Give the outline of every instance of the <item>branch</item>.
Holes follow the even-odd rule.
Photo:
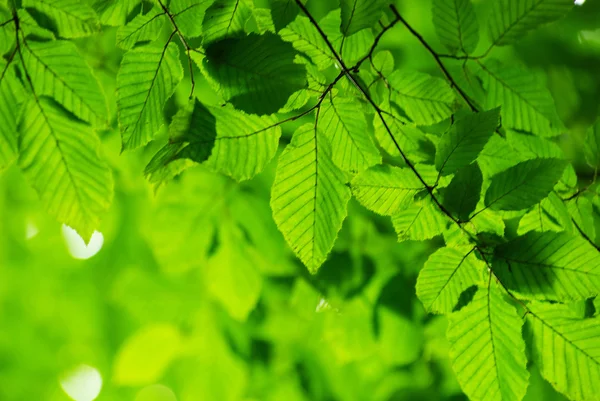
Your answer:
[[[190,51],[193,50],[189,45],[177,25],[173,16],[168,9],[163,3],[162,0],[158,0],[159,5],[160,5],[164,12],[168,17],[174,29],[186,51],[188,60],[188,64],[191,82],[191,89],[189,99],[192,99],[193,97],[195,86],[195,79],[194,77],[192,60],[190,55]]]
[[[406,155],[398,143],[391,130],[387,122],[383,116],[383,112],[380,107],[376,104],[370,95],[356,80],[340,56],[334,48],[331,42],[312,15],[300,0],[295,0],[298,6],[309,19],[322,37],[335,58],[338,62],[344,74],[351,82],[362,94],[375,111],[402,158],[406,164],[419,180],[427,191],[429,195],[438,208],[451,220],[456,224],[464,231],[470,235],[453,215],[442,205],[433,192],[434,188],[427,183]],[[396,11],[398,21],[403,21]]]

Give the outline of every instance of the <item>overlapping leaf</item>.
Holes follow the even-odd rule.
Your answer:
[[[365,207],[381,215],[393,215],[403,210],[412,202],[415,195],[424,189],[423,185],[414,173],[410,169],[406,168],[393,167],[388,165],[379,165],[371,168],[356,176],[352,181],[351,185],[353,193],[357,200]]]
[[[273,210],[273,216],[280,230],[295,253],[311,272],[315,272],[325,260],[333,245],[347,213],[347,204],[351,196],[350,191],[344,184],[344,176],[331,159],[331,149],[326,137],[312,125],[307,124],[300,127],[295,133],[291,142],[280,157],[271,197],[271,206]]]
[[[523,322],[514,307],[505,301],[498,285],[490,278],[489,284],[484,288],[479,289],[471,303],[459,311],[451,315],[447,334],[450,345],[450,353],[453,368],[464,392],[473,400],[500,401],[519,401],[525,396],[529,376],[525,351],[525,345],[521,331]]]
[[[134,149],[145,144],[150,141],[163,124],[162,110],[167,99],[171,97],[183,76],[183,71],[179,58],[179,51],[175,44],[171,43],[164,47],[152,46],[146,46],[135,49],[125,54],[117,78],[117,102],[120,128],[122,136],[122,144],[124,150]]]
[[[24,65],[38,96],[45,95],[53,98],[69,111],[82,120],[98,125],[105,123],[108,119],[107,105],[102,91],[98,82],[85,62],[79,54],[74,44],[66,41],[32,42],[26,41],[22,47]]]
[[[435,204],[427,198],[419,203],[409,206],[398,213],[392,216],[392,222],[400,242],[407,240],[412,240],[419,241],[431,239],[443,233],[447,228],[449,221],[448,216],[443,215]]]
[[[457,172],[448,186],[442,190],[443,196],[443,203],[447,210],[455,217],[463,221],[467,221],[470,215],[475,209],[479,201],[480,197],[483,180],[483,176],[479,167],[476,163],[470,165],[461,169]]]
[[[49,16],[54,22],[59,36],[65,38],[77,38],[91,35],[99,30],[99,23],[96,13],[87,3],[77,0],[23,0],[23,7],[33,8]]]
[[[491,183],[485,195],[485,206],[495,210],[520,210],[528,208],[539,202],[548,195],[556,183],[560,180],[566,165],[565,161],[557,159],[532,159],[520,163],[506,170],[495,175],[491,179]]]
[[[446,247],[438,250],[430,256],[419,274],[416,286],[417,295],[429,313],[450,313],[457,304],[461,294],[468,288],[477,284],[485,267],[482,261],[477,259],[472,246],[467,245],[453,248]]]
[[[331,143],[333,160],[341,169],[349,172],[358,173],[369,167],[381,162],[381,157],[368,129],[366,119],[360,104],[351,98],[346,98],[331,95],[323,102],[319,116],[319,128],[329,139]]]
[[[2,78],[0,81],[0,171],[6,168],[15,159],[17,150],[17,119],[21,105],[24,100],[24,90],[9,66],[0,61],[0,75]]]
[[[202,33],[202,24],[200,23],[204,18],[207,8],[211,6],[214,0],[172,0],[169,5],[168,8],[180,32],[187,38],[192,38],[200,36]]]
[[[539,26],[556,20],[562,17],[573,7],[574,3],[572,0],[497,0],[492,5],[492,11],[489,21],[489,31],[493,45],[506,45],[514,43]]]
[[[541,299],[559,301],[583,300],[596,295],[600,293],[600,253],[583,238],[564,232],[530,232],[496,248],[495,255],[494,271],[506,286],[528,299]]]
[[[130,49],[140,42],[150,42],[156,39],[160,33],[166,18],[164,12],[158,8],[154,8],[151,12],[144,14],[140,14],[126,25],[120,28],[117,32],[117,45],[122,48],[127,50]]]
[[[493,110],[470,114],[457,119],[449,131],[444,134],[438,143],[435,161],[436,169],[443,175],[453,174],[459,169],[472,163],[483,149],[490,138],[493,134],[499,122],[500,109],[493,109]]]
[[[510,67],[501,65],[497,62],[489,62],[482,66],[482,75],[485,87],[487,91],[486,102],[488,108],[502,106],[502,123],[504,127],[520,130],[542,136],[555,136],[561,134],[562,124],[557,114],[553,99],[550,93],[540,81],[538,76],[518,67]]]
[[[441,42],[453,53],[460,51],[466,54],[472,53],[477,46],[479,39],[479,26],[473,5],[470,0],[433,0],[433,23]]]
[[[248,0],[216,0],[205,12],[202,24],[203,38],[204,44],[207,45],[221,39],[237,36],[244,32],[244,27],[252,12],[253,3]]]
[[[381,16],[386,4],[389,4],[389,0],[340,0],[341,12],[341,31],[345,36],[349,36],[365,28],[372,28],[377,22]]]
[[[386,78],[390,86],[394,96],[394,100],[416,124],[427,125],[438,123],[450,117],[455,108],[455,96],[449,85],[442,79],[422,73],[409,71],[405,72],[396,70]]]
[[[107,164],[98,156],[99,140],[89,126],[75,120],[52,100],[43,96],[32,100],[24,107],[19,124],[19,164],[28,180],[38,193],[47,210],[60,221],[76,229],[87,242],[98,225],[100,217],[107,209],[112,199],[112,176]]]
[[[262,35],[251,34],[239,39],[227,39],[211,44],[206,50],[206,55],[201,66],[214,82],[220,94],[237,108],[249,113],[262,114],[270,114],[278,111],[295,91],[305,88],[307,80],[305,66],[293,62],[297,53],[291,44],[284,42],[277,36],[271,33],[266,33]]]
[[[577,317],[567,305],[533,302],[527,305],[530,311],[527,315],[527,320],[530,327],[530,335],[532,347],[532,353],[543,377],[551,383],[555,389],[575,401],[588,401],[600,399],[600,348],[598,344],[600,337],[600,318],[596,317],[583,320]]]

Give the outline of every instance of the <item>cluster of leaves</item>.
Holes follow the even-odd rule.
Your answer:
[[[450,315],[448,334],[455,373],[465,393],[474,400],[521,400],[528,386],[526,342],[543,375],[559,392],[574,400],[597,400],[600,380],[600,326],[597,319],[576,314],[572,305],[581,301],[591,306],[600,289],[600,253],[592,217],[600,207],[600,191],[594,180],[584,187],[556,141],[567,133],[542,78],[533,72],[489,57],[494,48],[511,45],[537,27],[562,18],[573,6],[573,0],[503,0],[494,2],[487,24],[488,48],[476,56],[481,32],[471,0],[433,0],[433,25],[448,54],[437,52],[387,0],[341,0],[339,6],[318,21],[301,0],[158,0],[146,3],[135,0],[27,0],[0,2],[0,50],[5,55],[0,65],[0,167],[15,159],[51,214],[89,239],[113,196],[111,172],[100,153],[96,131],[110,125],[111,116],[101,85],[71,40],[92,35],[105,25],[117,26],[116,45],[125,51],[117,75],[117,112],[123,152],[139,148],[154,140],[165,123],[165,106],[187,73],[190,79],[189,100],[170,118],[168,143],[153,156],[144,173],[158,187],[197,162],[241,182],[262,172],[277,154],[284,123],[300,123],[278,159],[270,201],[274,220],[294,253],[313,274],[327,260],[344,221],[351,197],[376,214],[390,217],[399,241],[421,241],[442,236],[445,245],[429,257],[417,280],[417,295],[429,312]],[[403,25],[439,66],[439,75],[396,69],[393,54],[377,49],[385,34]],[[600,166],[600,123],[594,124],[587,137],[587,162],[596,171]],[[220,105],[202,103],[195,95],[199,73],[218,94]]]

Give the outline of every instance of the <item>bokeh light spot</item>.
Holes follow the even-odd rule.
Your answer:
[[[81,365],[65,375],[60,382],[62,388],[67,395],[75,401],[94,401],[98,396],[102,387],[102,378],[97,369],[87,365]]]
[[[95,231],[92,236],[88,245],[86,245],[82,237],[73,229],[67,225],[63,225],[62,228],[63,237],[64,239],[70,254],[77,259],[89,259],[98,253],[103,246],[104,238],[101,232]]]

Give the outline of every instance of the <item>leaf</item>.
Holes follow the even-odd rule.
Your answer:
[[[178,28],[185,38],[191,38],[199,37],[202,33],[202,24],[198,22],[203,20],[207,9],[212,4],[213,0],[172,0],[169,5],[169,12],[171,13]]]
[[[132,48],[140,42],[150,42],[157,39],[163,27],[165,20],[165,13],[161,10],[156,8],[146,14],[139,14],[130,22],[126,25],[118,29],[117,34],[117,45],[121,48],[127,50]]]
[[[438,123],[450,117],[455,108],[455,96],[449,85],[442,79],[418,72],[404,72],[396,70],[386,78],[393,92],[393,98],[396,103],[405,110],[406,114],[418,125],[430,125]]]
[[[462,221],[467,221],[470,215],[475,209],[479,201],[480,197],[483,180],[483,176],[479,167],[476,163],[474,163],[457,171],[457,172],[448,186],[442,190],[443,198],[443,204],[453,216]]]
[[[499,119],[500,109],[493,109],[493,110],[469,114],[457,119],[448,132],[445,133],[438,142],[435,163],[437,169],[441,175],[453,174],[460,169],[472,163],[483,149],[498,125]]]
[[[286,148],[280,157],[271,196],[271,206],[277,226],[294,252],[307,267],[314,274],[325,260],[333,245],[347,213],[347,204],[351,196],[350,191],[344,184],[344,176],[332,161],[330,145],[322,132],[311,125],[305,124],[296,130],[290,144]]]
[[[587,163],[593,167],[600,168],[600,118],[588,131],[586,135],[584,150],[585,155]]]
[[[568,13],[574,4],[572,0],[499,0],[493,3],[491,16],[489,18],[489,31],[492,42],[492,45],[502,46],[511,44],[520,40],[531,31],[535,29],[541,25],[549,23],[561,18]]]
[[[17,120],[21,106],[25,99],[24,90],[11,69],[0,60],[0,76],[4,75],[0,82],[0,172],[8,167],[17,156]]]
[[[53,98],[65,108],[79,118],[94,125],[106,124],[108,117],[108,112],[105,98],[98,82],[89,67],[81,57],[73,43],[64,41],[35,42],[24,41],[22,49],[24,65],[35,89],[35,93],[39,96],[45,95]]]
[[[252,257],[252,251],[257,252],[257,250],[243,244],[240,240],[241,234],[228,228],[221,231],[219,247],[214,255],[208,261],[202,272],[204,278],[208,284],[208,290],[224,307],[228,312],[230,316],[240,321],[245,321],[250,313],[256,306],[261,294],[262,284],[262,277]]]
[[[325,41],[319,33],[317,29],[313,26],[309,19],[303,16],[299,16],[278,33],[284,41],[292,43],[293,47],[298,51],[307,55],[317,67],[321,70],[325,69],[333,64],[335,58],[328,47]]]
[[[479,41],[479,26],[473,5],[470,0],[434,0],[432,12],[433,14],[433,23],[439,38],[443,45],[453,54],[460,51],[466,54],[471,54],[476,48]]]
[[[521,68],[504,66],[497,62],[491,62],[484,64],[480,64],[482,69],[482,76],[487,93],[486,102],[486,107],[491,109],[502,105],[502,121],[503,127],[516,129],[542,136],[555,136],[560,134],[563,126],[557,114],[553,99],[547,88],[540,82],[539,77]]]
[[[306,84],[306,71],[303,65],[294,63],[294,59],[297,53],[291,45],[270,32],[263,35],[252,34],[239,39],[227,39],[211,44],[206,50],[206,55],[201,66],[211,79],[224,99],[245,112],[256,114],[270,114],[278,111],[295,91],[305,88]]]
[[[99,31],[100,25],[95,11],[86,3],[78,0],[23,0],[23,7],[34,8],[50,17],[55,22],[58,35],[63,38],[78,38],[88,36]]]
[[[520,163],[504,171],[492,176],[490,185],[485,196],[485,206],[495,210],[520,210],[528,208],[539,202],[548,195],[554,186],[560,179],[567,163],[565,161],[557,159],[532,159]]]
[[[450,313],[457,304],[462,293],[471,286],[476,285],[485,266],[482,261],[478,260],[473,252],[475,249],[470,245],[452,248],[445,247],[438,250],[430,256],[419,274],[416,286],[417,295],[429,313]]]
[[[588,238],[593,242],[595,242],[596,234],[593,205],[589,199],[583,196],[579,196],[568,203],[568,210],[573,220]]]
[[[403,210],[412,203],[415,195],[424,190],[424,186],[414,173],[410,169],[406,168],[393,167],[388,165],[378,165],[368,169],[355,177],[351,182],[351,186],[353,194],[360,203],[370,210],[382,215],[393,215],[398,213]]]
[[[175,162],[181,166],[181,159],[188,159],[198,163],[206,162],[206,165],[216,171],[226,174],[239,181],[250,179],[264,169],[276,153],[281,132],[275,117],[250,115],[236,110],[232,106],[220,107],[205,106],[196,99],[175,115],[169,129],[170,141],[162,150],[157,153],[146,168],[145,175],[150,176],[151,182],[159,183],[172,176],[169,171],[180,173],[181,169],[175,166],[166,167]],[[189,166],[183,163],[182,168]]]
[[[404,154],[410,155],[412,161],[418,162],[425,161],[429,161],[435,153],[435,148],[423,132],[413,125],[403,121],[396,111],[394,107],[390,107],[389,102],[385,101],[380,107],[388,112],[382,114],[385,125],[379,116],[375,114],[373,123],[375,135],[381,147],[390,155],[394,157],[401,157],[398,147],[403,150]]]
[[[450,343],[450,354],[454,371],[463,391],[473,400],[500,401],[519,401],[525,396],[529,376],[525,351],[525,345],[521,332],[523,323],[514,307],[505,301],[498,285],[490,277],[490,281],[486,287],[478,290],[473,299],[466,307],[450,315],[447,335]]]
[[[371,28],[376,25],[377,22],[382,15],[382,13],[389,0],[340,0],[341,12],[341,31],[345,36],[349,36],[365,28]]]
[[[240,36],[244,31],[244,27],[252,12],[252,3],[248,0],[216,0],[205,12],[202,24],[203,38],[203,42],[205,46],[222,39],[236,37]]]
[[[400,242],[407,240],[421,241],[430,239],[442,234],[448,226],[448,218],[440,212],[437,207],[430,200],[426,200],[419,204],[415,204],[407,208],[392,216],[392,222]]]
[[[127,18],[136,7],[140,4],[141,0],[93,0],[93,4],[92,6],[100,17],[100,21],[103,25],[116,26],[121,26],[125,24]]]
[[[497,247],[494,253],[495,261],[493,267],[495,273],[505,285],[527,299],[538,299],[560,301],[582,300],[600,294],[600,253],[582,238],[564,232],[560,233],[550,232],[530,232],[525,235],[517,238]]]
[[[518,235],[522,235],[530,231],[537,231],[541,232],[548,231],[555,231],[559,232],[565,230],[570,231],[571,227],[571,217],[562,200],[552,191],[548,197],[544,199],[538,204],[533,206],[531,210],[521,218],[517,232]]]
[[[582,320],[577,318],[569,307],[565,305],[534,302],[527,304],[530,311],[527,315],[527,320],[530,327],[530,333],[532,353],[543,377],[550,382],[555,389],[575,401],[598,400],[600,377],[600,356],[598,344],[600,337],[600,318],[596,317]]]
[[[162,111],[165,103],[173,94],[184,74],[179,59],[179,51],[175,44],[171,43],[163,47],[153,46],[146,46],[135,49],[124,55],[117,77],[117,103],[119,122],[122,138],[122,150],[130,150],[144,145],[150,141],[163,124],[163,115]]]
[[[338,62],[337,61],[321,34],[308,18],[303,16],[299,16],[285,28],[280,31],[281,37],[286,41],[292,43],[295,49],[307,55],[318,68],[320,71]],[[324,17],[318,24],[327,37],[334,49],[338,49],[338,53],[347,65],[352,65],[369,52],[374,39],[372,33],[368,30],[364,30],[348,37],[343,36],[339,29],[340,21],[340,9],[331,12]]]
[[[173,360],[177,358],[183,348],[183,337],[175,326],[165,323],[155,323],[145,326],[124,341],[116,355],[113,370],[113,379],[116,384],[123,386],[139,386],[153,383],[160,380],[169,367]]]
[[[0,55],[4,55],[6,53],[11,49],[14,44],[15,38],[15,25],[12,19],[11,12],[0,3]],[[4,63],[0,67],[4,69]]]
[[[367,127],[367,122],[360,104],[351,98],[344,98],[340,96],[331,95],[322,103],[319,118],[319,127],[330,140],[332,151],[332,156],[334,163],[343,170],[353,173],[358,173],[369,167],[381,162],[381,156],[371,137]]]
[[[276,31],[278,32],[290,24],[296,18],[300,11],[300,10],[295,1],[296,0],[268,0],[269,6]],[[305,4],[306,0],[301,1]]]
[[[281,130],[277,123],[277,119],[269,116],[248,115],[229,106],[224,108],[209,107],[210,112],[215,116],[217,133],[211,155],[206,162],[208,166],[215,170],[226,174],[239,181],[246,180],[251,178],[262,171],[272,159],[277,151]],[[202,145],[202,141],[196,142],[192,139],[191,144]]]
[[[109,207],[113,194],[113,184],[111,171],[104,161],[98,155],[99,141],[94,132],[87,125],[75,120],[51,100],[45,97],[32,100],[25,106],[19,124],[19,164],[29,182],[36,190],[49,213],[56,217],[58,221],[67,224],[76,230],[87,243],[98,225],[100,217]]]

